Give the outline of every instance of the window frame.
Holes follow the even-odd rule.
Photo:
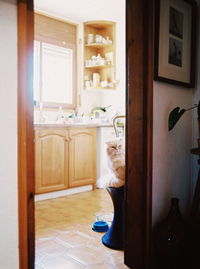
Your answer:
[[[77,108],[78,82],[77,84],[78,76],[78,68],[77,70],[78,62],[78,56],[77,58],[78,52],[77,54],[78,46],[78,25],[74,23],[64,20],[58,19],[52,16],[47,15],[43,13],[34,12],[37,14],[43,15],[52,19],[63,22],[67,24],[70,24],[76,27],[76,43],[74,44],[66,42],[65,41],[63,45],[61,45],[59,40],[53,40],[50,38],[40,35],[34,36],[34,41],[36,41],[40,42],[40,51],[39,62],[40,66],[39,75],[39,101],[35,101],[34,106],[37,108],[41,107],[40,106],[41,101],[42,103],[43,108],[50,108],[48,109],[54,108],[52,109],[57,108],[61,106],[64,109],[68,109],[72,110]],[[42,43],[52,44],[53,45],[66,48],[72,49],[73,53],[73,72],[72,70],[73,75],[72,82],[73,80],[72,93],[72,103],[68,104],[69,103],[46,102],[42,101],[42,64],[41,60],[42,48]]]

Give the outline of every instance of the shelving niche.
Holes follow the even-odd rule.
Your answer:
[[[116,69],[116,51],[115,26],[116,26],[115,22],[107,21],[92,21],[84,23],[84,88],[88,90],[103,89],[107,90],[112,89],[112,90],[116,89],[116,75],[115,77]]]

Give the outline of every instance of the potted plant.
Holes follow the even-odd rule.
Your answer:
[[[191,225],[190,229],[191,242],[187,244],[190,245],[190,251],[189,255],[190,261],[198,262],[199,265],[198,253],[200,236],[199,226],[200,218],[199,212],[200,204],[200,171],[199,173],[195,189],[193,200],[190,217],[189,222],[192,226]],[[180,109],[180,107],[177,107],[172,110],[169,114],[168,123],[168,130],[171,131],[182,116],[184,113],[190,110],[197,109],[197,115],[199,132],[200,134],[200,100],[199,103],[195,104],[191,107],[187,109]],[[191,149],[191,153],[200,156],[200,139],[198,139],[198,147],[196,148]],[[198,162],[200,164],[199,159]]]
[[[180,107],[177,107],[172,110],[169,115],[168,122],[168,130],[171,131],[174,127],[183,114],[188,111],[193,109],[197,108],[198,119],[199,127],[199,131],[200,129],[200,100],[198,104],[193,104],[195,105],[190,108],[186,109],[180,109]]]

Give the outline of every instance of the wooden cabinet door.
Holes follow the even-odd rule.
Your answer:
[[[94,184],[96,180],[96,129],[73,129],[69,131],[70,140],[69,159],[69,187],[73,187],[90,184]]]
[[[68,143],[69,145],[68,132],[65,130],[57,130],[53,129],[49,130],[36,130],[36,173],[36,193],[41,193],[60,190],[68,188],[68,149],[69,151]]]

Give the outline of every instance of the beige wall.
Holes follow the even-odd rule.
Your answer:
[[[1,125],[0,139],[1,143],[0,148],[0,241],[1,239],[0,248],[0,268],[5,269],[18,269],[18,219],[17,180],[17,15],[16,0],[0,0],[0,60],[1,58],[0,71],[1,76],[0,83],[0,127]]]
[[[172,131],[168,132],[168,115],[171,110],[177,106],[184,108],[190,107],[192,103],[193,92],[192,89],[183,88],[164,83],[154,82],[154,114],[153,118],[154,122],[153,125],[154,129],[153,130],[153,221],[154,223],[163,218],[169,210],[170,198],[172,197],[176,197],[180,199],[180,207],[184,215],[187,211],[187,207],[190,201],[191,181],[191,156],[190,151],[192,144],[192,113],[188,112],[182,117]]]

